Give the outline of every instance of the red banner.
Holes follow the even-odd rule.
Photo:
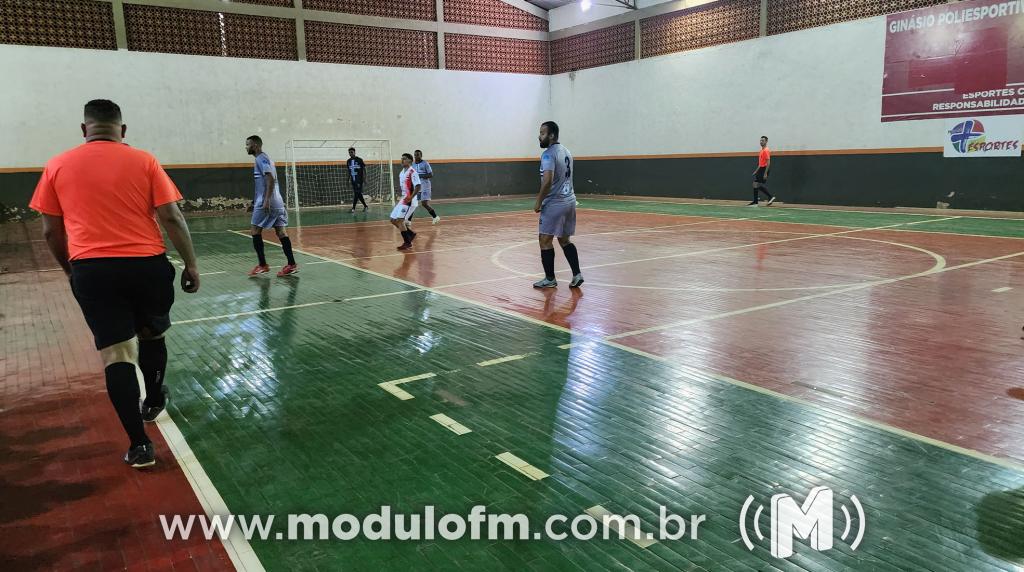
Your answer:
[[[1014,114],[1024,113],[1024,0],[973,0],[889,15],[887,20],[882,101],[882,122],[889,121]]]

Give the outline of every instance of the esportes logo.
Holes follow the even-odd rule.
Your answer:
[[[955,150],[960,153],[966,153],[978,150],[984,146],[986,140],[985,129],[983,125],[979,120],[972,119],[957,124],[949,133],[951,142]]]
[[[831,549],[835,539],[833,526],[835,514],[833,491],[827,487],[820,486],[811,489],[801,507],[789,494],[778,494],[771,497],[770,530],[770,543],[771,553],[774,557],[784,559],[793,555],[793,536],[808,540],[812,550],[823,551]],[[846,504],[839,504],[846,525],[839,539],[850,543],[851,550],[856,550],[863,539],[866,526],[865,512],[856,495],[850,495],[849,502],[855,507],[857,518],[853,519]],[[748,533],[748,513],[755,500],[751,494],[744,503],[739,518],[741,538],[748,549],[753,551],[754,545]],[[750,523],[758,541],[765,541],[761,528],[764,505],[758,505]],[[848,540],[853,534],[854,521],[857,528],[853,540]]]

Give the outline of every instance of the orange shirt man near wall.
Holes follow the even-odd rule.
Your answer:
[[[754,178],[753,183],[753,201],[747,206],[758,206],[759,198],[759,192],[764,192],[768,199],[766,206],[769,206],[774,203],[775,198],[768,190],[767,183],[768,175],[770,170],[771,154],[770,150],[767,145],[769,139],[765,136],[761,136],[760,141],[761,149],[759,153],[758,166],[753,174]]]
[[[155,465],[154,449],[142,423],[154,421],[167,405],[167,391],[163,384],[167,358],[164,334],[170,326],[169,312],[174,300],[174,267],[168,260],[158,222],[162,225],[185,264],[181,277],[181,289],[191,294],[199,289],[199,273],[188,228],[176,202],[183,197],[153,155],[121,143],[126,131],[119,106],[110,100],[93,100],[85,105],[82,131],[86,142],[48,161],[29,206],[42,214],[44,235],[49,249],[66,274],[104,362],[108,395],[131,443],[123,461],[136,469]],[[147,395],[141,406],[135,366],[142,370]]]

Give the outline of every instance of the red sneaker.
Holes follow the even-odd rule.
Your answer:
[[[270,269],[269,265],[256,265],[248,274],[249,277],[253,277],[265,273],[269,273]]]
[[[277,274],[278,277],[282,277],[294,274],[298,272],[298,267],[294,264],[288,264],[283,267]]]

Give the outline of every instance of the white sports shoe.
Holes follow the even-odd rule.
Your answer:
[[[557,280],[545,278],[535,283],[534,282],[533,287],[536,288],[553,288],[557,286]]]
[[[584,283],[584,279],[581,273],[573,276],[572,280],[570,283],[570,288],[578,288]]]
[[[435,216],[432,220],[432,224],[438,224],[440,221],[441,220],[439,216]]]

